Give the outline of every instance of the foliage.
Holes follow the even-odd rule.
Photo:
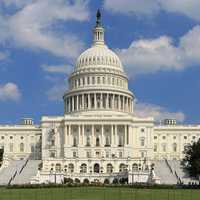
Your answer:
[[[80,179],[76,178],[75,178],[74,182],[78,184],[79,182],[80,184]]]
[[[200,140],[197,141],[192,144],[191,144],[186,147],[184,152],[185,156],[182,162],[182,165],[186,172],[191,176],[199,179],[200,177]]]
[[[107,184],[105,185],[109,184],[110,184],[110,183],[109,179],[105,179],[104,182],[104,184]]]
[[[84,179],[83,182],[85,184],[89,184],[89,180],[88,179]]]
[[[113,184],[118,184],[119,182],[117,178],[113,179]]]
[[[0,151],[0,162],[4,161],[3,160],[4,149],[1,148]]]
[[[73,179],[69,178],[64,178],[64,182],[65,184],[68,183],[72,184],[73,183]]]

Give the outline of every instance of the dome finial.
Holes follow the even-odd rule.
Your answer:
[[[101,14],[100,9],[98,9],[96,15],[96,25],[97,27],[101,26]]]

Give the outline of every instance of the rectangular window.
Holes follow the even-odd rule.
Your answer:
[[[76,158],[77,156],[77,152],[73,152],[73,157]]]
[[[91,158],[91,152],[86,152],[86,156],[87,158]]]
[[[97,77],[97,84],[100,84],[100,77]]]
[[[154,144],[154,152],[157,152],[157,144]]]

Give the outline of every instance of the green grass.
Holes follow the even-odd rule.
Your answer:
[[[170,189],[144,189],[122,188],[114,188],[92,187],[68,187],[66,188],[52,188],[30,189],[0,189],[0,200],[200,200],[200,190],[188,190],[178,189],[174,190]]]

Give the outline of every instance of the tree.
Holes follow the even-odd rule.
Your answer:
[[[182,162],[182,165],[186,172],[191,176],[199,179],[200,177],[200,140],[197,141],[192,144],[187,145],[184,151],[185,156]]]
[[[0,162],[4,161],[3,160],[4,149],[2,147],[0,150]]]

